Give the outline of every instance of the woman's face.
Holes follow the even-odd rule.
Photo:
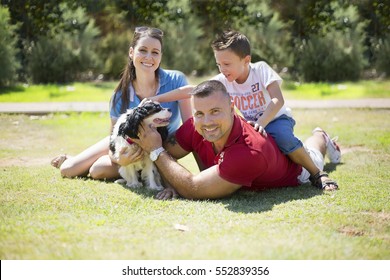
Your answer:
[[[145,36],[140,38],[134,48],[132,46],[130,49],[129,54],[133,61],[135,67],[137,71],[142,71],[154,73],[158,68],[161,62],[162,56],[161,44],[159,40],[148,36]]]

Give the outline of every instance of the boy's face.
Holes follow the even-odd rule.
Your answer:
[[[229,49],[224,49],[226,50],[214,51],[215,60],[220,72],[224,75],[229,82],[235,81],[240,84],[245,82],[248,77],[249,73],[249,68],[248,66],[250,62],[251,57],[249,55],[244,58],[241,58]]]

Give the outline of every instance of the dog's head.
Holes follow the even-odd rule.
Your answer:
[[[118,135],[123,137],[127,136],[131,138],[138,139],[139,128],[143,125],[152,125],[157,128],[164,141],[168,135],[167,125],[169,124],[169,120],[172,114],[170,109],[164,108],[158,103],[150,102],[145,102],[145,103],[135,108],[127,111],[125,119],[119,124]]]

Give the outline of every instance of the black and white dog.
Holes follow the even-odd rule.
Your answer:
[[[110,137],[110,149],[114,157],[118,159],[120,154],[123,153],[129,152],[130,149],[134,149],[139,146],[130,140],[129,138],[138,139],[139,128],[143,125],[152,125],[157,128],[158,131],[162,137],[163,141],[167,138],[168,134],[167,125],[172,114],[170,110],[162,107],[160,104],[148,101],[140,104],[137,108],[130,109],[119,117],[113,129],[113,131]],[[119,173],[124,180],[117,180],[118,183],[126,183],[126,186],[130,188],[137,188],[143,185],[138,176],[140,171],[141,178],[150,190],[162,190],[161,178],[156,167],[149,157],[150,156],[144,156],[141,160],[119,168]]]

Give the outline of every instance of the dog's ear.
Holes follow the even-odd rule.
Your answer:
[[[126,121],[122,123],[119,127],[119,135],[124,136],[126,135],[134,139],[139,139],[138,134],[138,129],[143,119],[137,107],[132,112],[127,115],[126,120]]]
[[[126,121],[120,124],[119,127],[118,131],[118,135],[124,137],[122,136],[126,135],[126,132],[128,128],[127,127],[127,119],[126,117]]]
[[[111,138],[109,145],[109,148],[112,153],[115,153],[115,149],[116,151],[115,146],[115,140],[114,142]]]
[[[139,107],[139,110],[143,112],[141,114],[145,116],[151,115],[160,111],[163,109],[159,103],[149,102],[147,102],[142,105],[144,106]]]

